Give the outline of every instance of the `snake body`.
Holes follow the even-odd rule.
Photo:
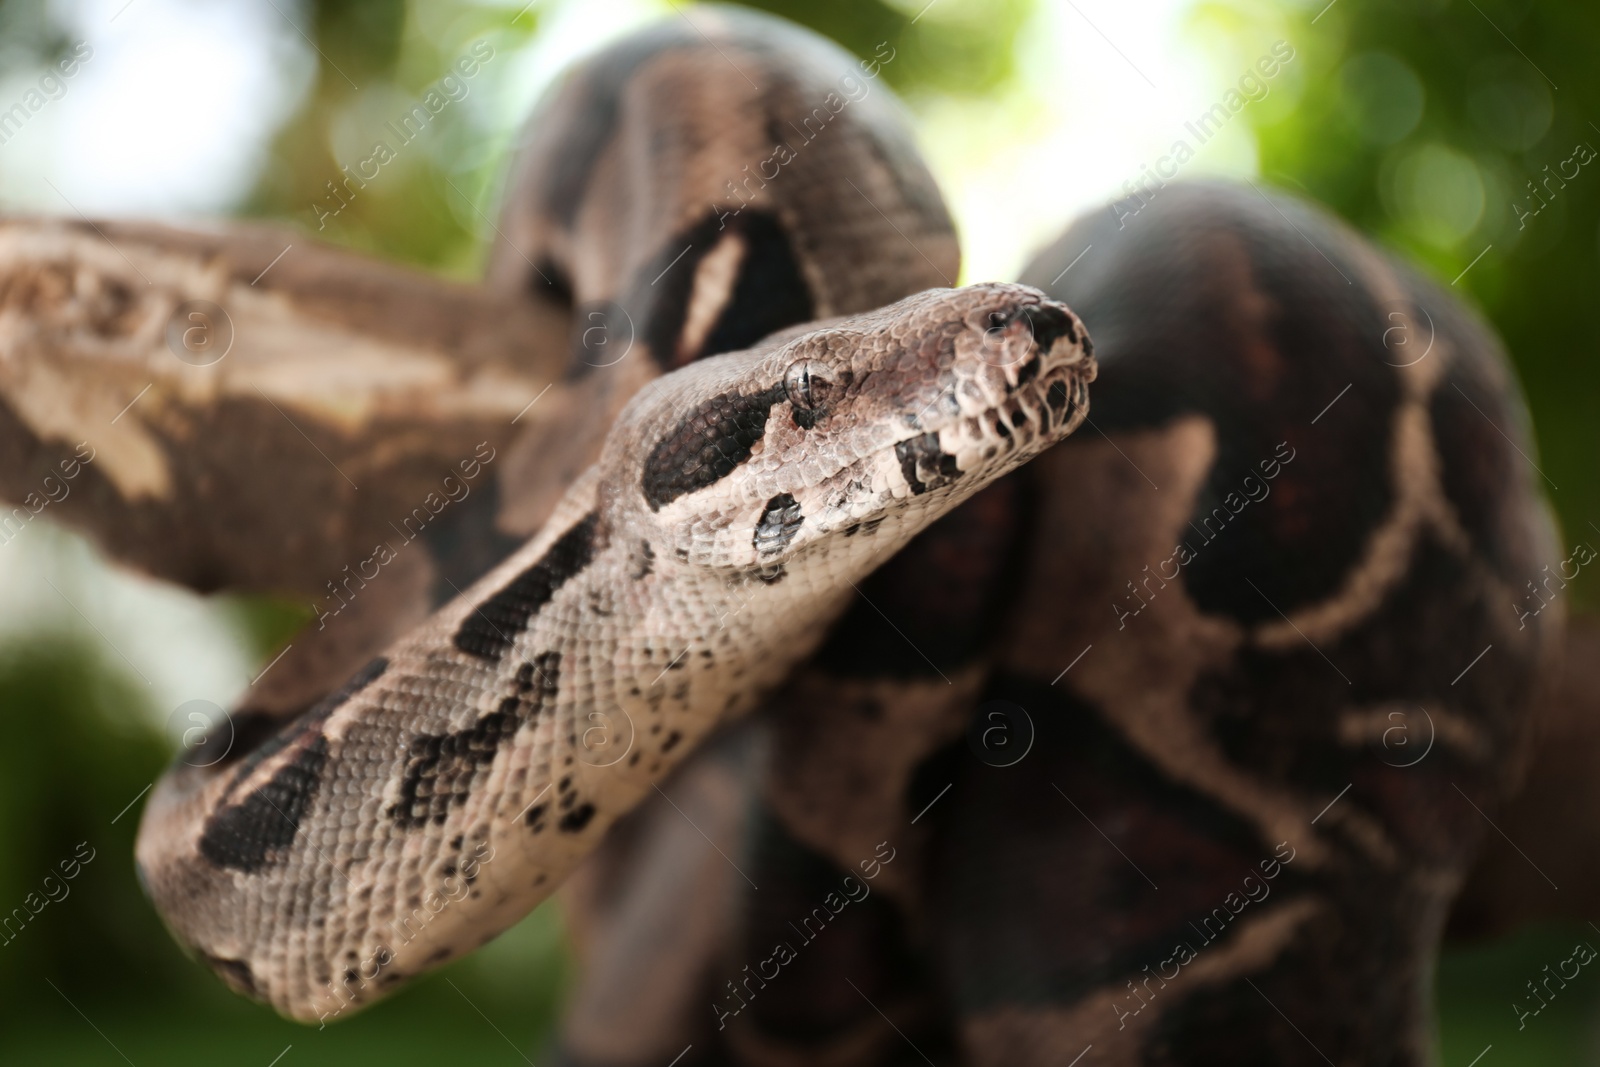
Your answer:
[[[141,830],[139,865],[167,922],[233,986],[301,1019],[334,1016],[493,936],[594,853],[568,897],[585,964],[559,1040],[564,1063],[736,1063],[1427,1064],[1429,972],[1450,901],[1527,750],[1527,715],[1561,626],[1555,611],[1524,625],[1506,605],[1555,553],[1550,518],[1528,471],[1526,415],[1493,333],[1447,294],[1318,211],[1279,195],[1219,184],[1171,185],[1130,211],[1092,213],[1039,255],[1016,286],[924,290],[954,283],[956,246],[948,216],[872,66],[763,16],[705,9],[613,45],[575,70],[537,110],[508,191],[489,285],[569,323],[572,398],[509,445],[497,508],[458,531],[458,552],[494,559],[518,536],[533,539],[327,700],[206,771],[180,766],[156,790]],[[1100,373],[1088,429],[1049,450],[1086,413],[1087,341],[1070,305],[1093,330]],[[1392,745],[1397,724],[1425,756]]]

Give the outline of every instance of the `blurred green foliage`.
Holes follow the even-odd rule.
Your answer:
[[[1477,1067],[1546,1067],[1600,1063],[1600,1031],[1594,1007],[1600,999],[1600,978],[1585,967],[1566,989],[1550,986],[1558,991],[1538,1013],[1520,1022],[1513,1003],[1527,1011],[1538,1006],[1524,984],[1531,980],[1543,982],[1549,971],[1570,956],[1577,941],[1600,949],[1600,934],[1584,923],[1536,926],[1497,943],[1451,948],[1441,961],[1437,983],[1442,1029],[1440,1045],[1441,1063],[1466,1067],[1490,1045],[1494,1049]]]
[[[401,0],[321,0],[300,17],[316,40],[319,62],[315,84],[278,137],[256,189],[241,213],[295,223],[329,241],[468,278],[476,274],[479,237],[496,211],[486,192],[499,176],[512,134],[482,102],[505,86],[512,54],[538,31],[540,4],[519,13],[517,7],[405,2]],[[447,121],[432,124],[413,148],[401,145],[384,127],[404,115],[425,88],[445,74],[479,42],[492,49],[492,57],[465,85],[466,93]],[[368,157],[378,136],[397,149],[397,156],[333,218],[321,218],[313,205],[338,205],[330,189],[344,182],[344,168]]]
[[[70,51],[71,38],[62,26],[49,16],[49,0],[5,0],[0,6],[0,71],[14,66],[26,66],[29,62],[42,59],[51,60],[61,58]]]
[[[895,62],[883,68],[885,78],[899,94],[911,97],[926,92],[982,96],[1001,88],[1015,72],[1015,39],[1034,6],[1031,0],[989,0],[979,3],[914,0],[909,4],[894,4],[879,0],[742,0],[743,5],[764,10],[816,30],[862,58],[871,57],[879,43],[887,42],[895,51]]]
[[[103,662],[88,648],[46,638],[7,646],[0,656],[0,720],[18,739],[0,747],[0,944],[0,1006],[38,1000],[44,977],[71,988],[96,983],[99,962],[139,950],[161,932],[133,883],[130,857],[137,810],[111,825],[110,820],[137,797],[168,758],[163,740],[148,730],[143,717],[123,709],[138,709],[144,697],[121,665]],[[75,856],[88,860],[69,881],[64,875]]]

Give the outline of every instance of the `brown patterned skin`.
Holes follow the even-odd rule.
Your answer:
[[[1047,905],[1057,922],[1032,966],[995,955],[986,922],[944,943],[971,1006],[966,1030],[986,1062],[1043,1062],[1042,1049],[1080,1035],[1095,1046],[1082,1063],[1426,1064],[1431,1054],[1428,982],[1450,902],[1527,758],[1532,708],[1547,684],[1561,623],[1555,612],[1518,628],[1516,592],[1560,553],[1527,460],[1526,416],[1503,355],[1488,328],[1442,291],[1305,204],[1223,184],[1172,187],[1120,231],[1108,213],[1081,221],[1023,273],[1079,307],[1094,326],[1105,368],[1091,436],[1057,452],[1028,476],[1076,486],[1115,480],[1118,505],[1095,517],[1052,507],[1018,616],[1053,621],[1021,631],[1001,656],[994,684],[1062,709],[1091,736],[1000,789],[1043,803],[1054,781],[1099,825],[1157,886],[1144,885],[1073,810],[1028,831],[1033,842],[1060,841],[1069,883],[1035,871],[997,915]],[[946,908],[983,894],[973,847],[1007,850],[981,803],[956,803],[948,856],[962,859]],[[1213,946],[1190,926],[1243,890],[1242,879],[1283,843],[1295,856],[1260,903],[1246,901]],[[1061,650],[1095,646],[1046,698],[1041,686]],[[1158,975],[1180,941],[1198,956],[1164,987]],[[1195,549],[1189,563],[1162,566],[1180,542]],[[1073,566],[1094,545],[1105,568]],[[1060,612],[1062,597],[1100,610]]]

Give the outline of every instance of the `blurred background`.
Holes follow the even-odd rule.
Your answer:
[[[865,57],[886,40],[898,54],[883,74],[904,99],[962,232],[965,281],[1008,279],[1072,217],[1121,196],[1280,40],[1294,56],[1183,168],[1181,176],[1232,175],[1314,198],[1430,272],[1494,320],[1518,367],[1536,422],[1539,466],[1569,545],[1600,542],[1595,298],[1600,271],[1600,75],[1593,58],[1600,8],[1571,0],[1278,0],[775,0],[753,4],[811,26]],[[368,1013],[323,1031],[292,1026],[237,998],[181,956],[138,891],[130,859],[141,799],[178,744],[184,702],[229,703],[310,612],[295,605],[191,595],[112,570],[85,542],[40,522],[0,548],[0,911],[18,905],[67,859],[80,874],[15,938],[0,934],[0,1064],[91,1064],[530,1063],[540,1055],[567,976],[557,910],[547,905],[495,943]],[[339,165],[366,156],[371,134],[478,41],[494,49],[466,96],[316,236],[457,277],[475,277],[520,119],[561,67],[643,22],[680,15],[655,0],[320,0],[0,0],[0,111],[36,92],[45,100],[18,129],[0,130],[0,212],[173,218],[255,216],[318,230],[312,206]],[[1437,974],[1442,1063],[1461,1067],[1600,1063],[1600,979],[1587,972],[1522,1030],[1511,1007],[1541,968],[1600,927],[1529,928],[1502,940],[1450,948]],[[1578,610],[1600,597],[1592,568],[1568,590]],[[47,67],[70,55],[80,61],[71,78],[41,82]]]

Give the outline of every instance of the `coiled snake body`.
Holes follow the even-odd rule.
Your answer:
[[[236,988],[301,1019],[333,1018],[493,935],[550,892],[597,845],[567,898],[584,965],[559,1042],[567,1063],[745,1063],[1418,1064],[1429,1062],[1428,975],[1449,903],[1526,749],[1528,709],[1560,624],[1554,611],[1525,625],[1506,604],[1554,553],[1552,527],[1523,458],[1526,416],[1498,345],[1482,323],[1435,286],[1303,203],[1220,184],[1170,185],[1134,213],[1092,213],[1037,257],[1018,285],[953,289],[957,245],[941,200],[876,75],[886,56],[859,62],[776,20],[714,8],[629,38],[580,66],[537,111],[508,192],[488,285],[535,320],[566,324],[572,368],[561,397],[505,445],[494,507],[464,513],[438,560],[504,561],[320,703],[240,709],[240,741],[223,765],[173,770],[148,804],[137,856],[152,896],[174,930]],[[1093,332],[1100,370],[1087,429],[1048,451],[1084,416],[1094,362],[1078,322]],[[1426,756],[1395,755],[1397,724]]]

